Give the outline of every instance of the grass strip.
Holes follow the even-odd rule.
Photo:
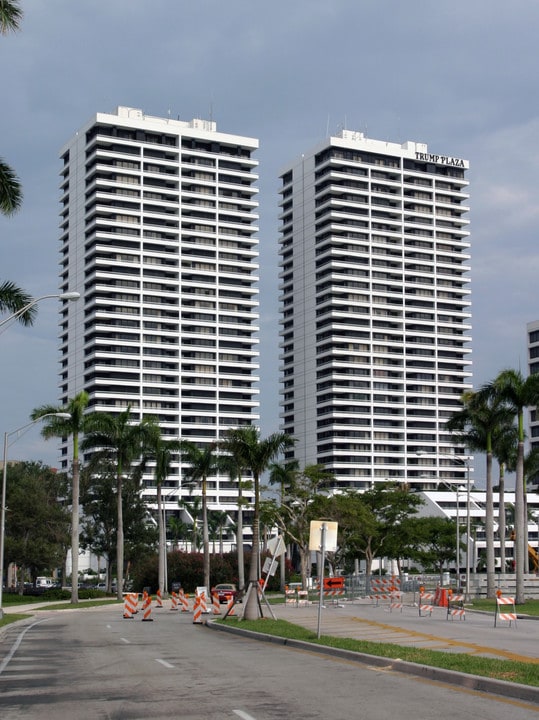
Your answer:
[[[412,648],[390,643],[380,643],[323,635],[318,639],[312,631],[283,620],[274,620],[267,618],[252,621],[236,618],[229,618],[215,621],[236,627],[282,638],[299,640],[310,643],[391,659],[398,659],[408,662],[490,678],[532,686],[539,687],[538,664],[472,656],[462,653],[447,653],[419,648]]]

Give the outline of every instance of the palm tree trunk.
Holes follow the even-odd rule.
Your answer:
[[[161,595],[163,595],[164,591],[165,561],[164,525],[163,518],[162,499],[161,484],[157,483],[157,501],[158,523],[158,584]]]
[[[249,589],[250,595],[244,611],[244,616],[246,620],[255,620],[259,618],[258,601],[258,573],[260,552],[259,543],[259,527],[260,523],[259,508],[259,479],[258,474],[254,473],[254,510],[252,530],[252,544],[251,559],[249,577]]]
[[[116,572],[117,576],[117,599],[122,601],[123,585],[124,546],[123,510],[122,491],[122,479],[121,474],[118,474],[117,479],[117,564]]]
[[[202,480],[202,504],[203,526],[203,546],[204,568],[204,586],[206,587],[208,594],[210,591],[210,564],[209,541],[207,506],[207,485],[206,476]]]
[[[79,488],[79,461],[74,456],[73,461],[72,494],[71,553],[72,566],[71,599],[71,604],[77,604],[79,600],[78,593],[79,557]]]
[[[486,546],[487,580],[487,598],[491,599],[495,597],[495,564],[493,523],[494,517],[493,490],[492,479],[492,464],[493,456],[491,451],[487,453],[486,484],[486,505],[485,524]]]
[[[499,489],[499,512],[498,521],[499,527],[498,531],[500,542],[500,554],[501,572],[506,573],[506,547],[505,542],[506,530],[505,507],[505,468],[503,463],[500,464]]]
[[[243,515],[242,496],[241,477],[240,475],[238,485],[238,510],[236,536],[237,548],[238,572],[238,583],[240,592],[245,587],[244,549],[243,542]]]
[[[518,450],[515,486],[515,528],[514,549],[515,559],[516,585],[515,602],[521,605],[524,601],[524,563],[526,556],[523,541],[523,508],[524,504],[523,500],[524,458],[524,441],[520,440],[518,446]]]

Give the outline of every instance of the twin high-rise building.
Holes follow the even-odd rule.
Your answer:
[[[333,471],[338,488],[368,489],[373,482],[402,481],[420,490],[440,482],[463,482],[467,475],[463,449],[455,449],[444,423],[459,406],[460,395],[470,386],[470,326],[467,161],[456,157],[432,154],[424,144],[412,142],[401,144],[369,139],[361,133],[345,131],[330,138],[286,167],[281,176],[280,272],[282,387],[282,427],[298,440],[293,452],[301,464],[318,463]]]
[[[320,462],[335,474],[337,487],[364,489],[377,481],[398,480],[422,488],[442,480],[460,483],[465,472],[444,425],[470,383],[470,319],[466,160],[429,153],[425,144],[380,142],[345,130],[288,166],[281,175],[280,258],[282,429],[298,439],[293,453],[302,465]],[[214,122],[150,117],[135,109],[120,107],[112,114],[98,114],[62,148],[60,291],[78,290],[82,298],[63,307],[60,324],[60,402],[65,403],[83,389],[90,394],[90,409],[115,413],[130,407],[135,419],[157,415],[164,435],[204,443],[216,440],[230,427],[259,423],[258,266],[257,139],[218,132]],[[225,477],[211,479],[208,495],[210,506],[233,510],[238,489]],[[180,466],[169,481],[170,493],[182,494]],[[156,496],[150,479],[145,492],[150,503]],[[66,444],[63,465],[69,463]]]
[[[164,436],[204,443],[217,440],[227,428],[258,422],[258,222],[256,139],[217,132],[215,123],[198,120],[187,122],[145,116],[140,110],[120,106],[115,114],[97,114],[62,148],[60,290],[77,288],[83,297],[62,309],[60,332],[60,399],[63,404],[84,389],[90,394],[90,410],[117,413],[130,407],[136,421],[145,416],[158,417]],[[226,475],[209,482],[208,501],[212,506],[235,507],[238,490]],[[163,493],[171,506],[177,508],[179,468]],[[148,478],[145,494],[151,502],[157,492]],[[68,460],[68,446],[64,446],[64,468]]]

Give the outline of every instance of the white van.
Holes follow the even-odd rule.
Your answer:
[[[36,582],[36,588],[47,589],[55,587],[54,578],[41,576],[42,577],[37,577]]]

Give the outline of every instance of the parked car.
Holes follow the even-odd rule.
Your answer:
[[[218,599],[221,604],[228,603],[229,599],[232,598],[237,602],[242,600],[238,596],[238,591],[236,585],[232,583],[221,583],[216,585],[212,590],[212,595],[217,593]]]

